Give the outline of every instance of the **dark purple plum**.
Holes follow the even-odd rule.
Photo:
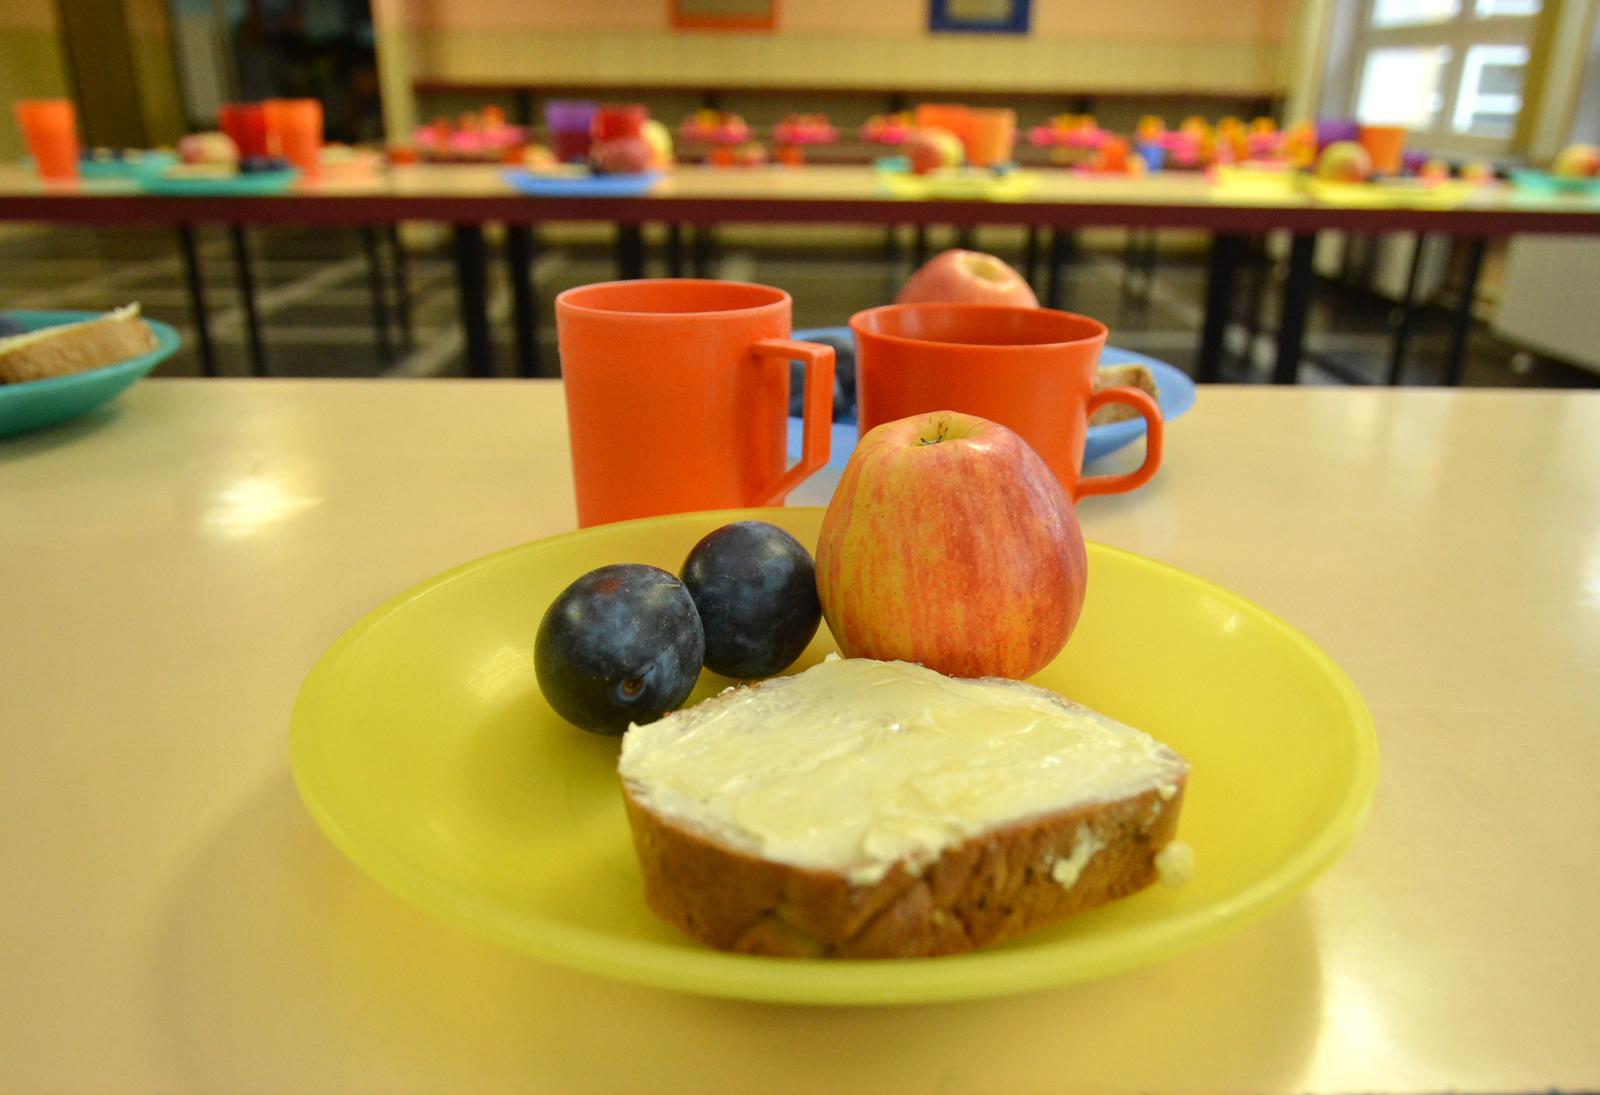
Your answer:
[[[789,533],[766,522],[744,521],[723,526],[704,537],[688,554],[682,570],[683,581],[697,608],[705,634],[705,665],[719,674],[739,679],[752,679],[775,675],[795,661],[816,633],[821,615],[812,557],[803,545]]]
[[[693,688],[701,668],[705,647],[702,627],[693,601],[681,581],[665,570],[639,563],[600,567],[571,583],[546,610],[535,640],[535,669],[540,688],[553,709],[569,722],[593,733],[622,735],[630,723],[650,723],[682,704]]]
[[[0,338],[12,337],[27,332],[28,328],[19,322],[0,312]]]

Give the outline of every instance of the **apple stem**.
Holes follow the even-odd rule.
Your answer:
[[[929,437],[925,435],[919,438],[920,445],[932,445],[940,443],[946,438],[948,430],[948,424],[945,420],[940,420],[937,426],[937,433],[934,437]]]

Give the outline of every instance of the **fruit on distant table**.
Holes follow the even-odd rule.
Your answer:
[[[758,679],[779,673],[798,658],[815,634],[821,618],[813,561],[807,549],[792,535],[772,524],[758,521],[742,521],[723,526],[707,535],[689,552],[680,575],[694,602],[705,634],[705,666],[720,674],[737,679]]]
[[[909,278],[896,297],[895,303],[948,302],[1007,305],[1017,307],[1038,307],[1036,295],[1023,277],[1001,259],[986,253],[952,248],[931,258]]]
[[[758,142],[749,142],[738,146],[734,150],[734,162],[743,167],[760,167],[768,162],[768,154],[766,148]]]
[[[701,669],[705,647],[703,631],[693,601],[684,585],[668,571],[641,564],[616,564],[590,571],[568,586],[548,608],[540,624],[535,643],[535,669],[540,689],[552,708],[567,721],[592,732],[619,736],[632,723],[649,723],[682,704],[692,690]]]
[[[1044,461],[1010,428],[970,415],[942,410],[880,425],[862,439],[850,459],[824,517],[816,558],[819,597],[825,618],[842,652],[848,656],[908,660],[954,676],[1024,678],[1045,667],[1066,644],[1081,615],[1088,568],[1084,542],[1071,502]]]
[[[650,170],[654,154],[650,145],[641,137],[620,137],[596,143],[591,150],[591,159],[597,171],[607,174],[636,174]]]
[[[1497,176],[1495,167],[1487,161],[1469,161],[1460,168],[1460,176],[1463,180],[1475,183],[1486,183],[1494,181]]]
[[[959,138],[952,131],[936,128],[924,128],[913,131],[907,138],[903,146],[913,174],[927,174],[941,169],[959,166],[964,158],[964,148]]]
[[[1437,182],[1447,180],[1451,177],[1451,169],[1449,164],[1440,158],[1430,158],[1418,169],[1418,177],[1425,180]]]
[[[1316,173],[1319,178],[1330,181],[1347,182],[1364,182],[1373,174],[1370,156],[1364,147],[1355,141],[1337,141],[1328,145],[1317,158]]]
[[[1600,173],[1600,149],[1593,145],[1583,144],[1573,144],[1563,149],[1552,164],[1551,173],[1559,177],[1574,178],[1584,178],[1593,177]]]
[[[650,169],[659,170],[664,169],[672,163],[674,146],[671,131],[658,119],[650,118],[643,123],[640,136],[651,149],[652,157]]]
[[[542,145],[530,145],[522,153],[522,165],[531,170],[548,170],[555,167],[559,162],[558,158],[550,148]]]
[[[0,338],[7,338],[26,333],[28,329],[19,322],[3,314],[0,314]]]
[[[236,163],[240,157],[238,147],[230,137],[220,132],[204,132],[184,136],[178,143],[177,150],[181,161],[186,164],[197,165],[219,165]]]

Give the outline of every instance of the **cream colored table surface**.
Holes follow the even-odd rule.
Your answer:
[[[1387,203],[1370,196],[1357,203],[1319,199],[1297,190],[1249,185],[1218,186],[1196,172],[1160,172],[1141,178],[1087,175],[1061,169],[1030,169],[1038,182],[1020,201],[1069,205],[1127,205],[1203,209],[1242,206],[1270,210],[1411,208],[1406,201]],[[650,191],[649,197],[741,201],[889,201],[873,167],[845,165],[808,165],[799,169],[777,166],[749,169],[680,166],[668,172]],[[303,181],[278,198],[345,198],[355,202],[379,198],[441,199],[500,198],[515,195],[500,166],[416,165],[365,175]],[[1502,184],[1477,188],[1452,207],[1465,212],[1600,214],[1600,195],[1533,193]],[[51,196],[141,196],[137,182],[127,179],[42,182],[32,170],[0,163],[0,198]]]
[[[985,1002],[872,1010],[777,1007],[688,997],[607,982],[521,958],[420,913],[368,880],[332,848],[297,802],[286,762],[289,705],[313,660],[348,624],[388,595],[455,563],[573,525],[561,392],[552,382],[348,381],[145,381],[97,416],[0,445],[0,1091],[295,1091],[1310,1091],[1591,1088],[1600,1083],[1600,856],[1600,696],[1600,395],[1211,387],[1170,433],[1167,467],[1137,495],[1084,502],[1089,536],[1171,562],[1258,599],[1321,642],[1363,689],[1379,728],[1384,774],[1368,828],[1346,857],[1290,906],[1199,952],[1105,981]]]

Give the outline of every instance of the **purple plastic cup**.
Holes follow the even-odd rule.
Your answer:
[[[598,106],[594,101],[573,101],[551,100],[544,103],[544,114],[553,156],[561,162],[581,162],[587,160],[590,148],[592,122]]]
[[[1359,141],[1361,128],[1360,123],[1352,119],[1319,119],[1316,124],[1317,147],[1319,152],[1330,144],[1341,141]]]

